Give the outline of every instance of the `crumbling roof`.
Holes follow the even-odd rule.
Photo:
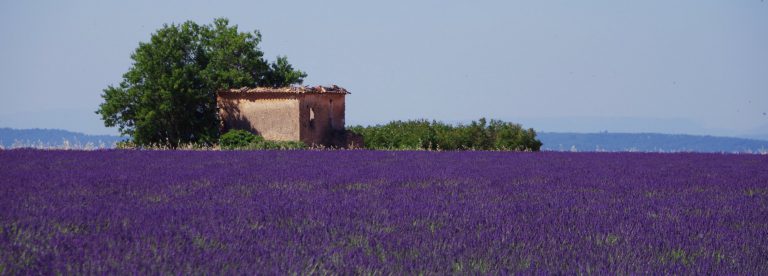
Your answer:
[[[345,89],[336,85],[330,86],[294,86],[274,88],[272,87],[244,87],[237,89],[230,89],[223,92],[240,93],[297,93],[295,94],[314,93],[320,94],[324,93],[345,94],[352,94]]]

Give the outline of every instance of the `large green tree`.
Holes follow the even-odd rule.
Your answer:
[[[180,24],[165,25],[153,34],[149,42],[141,42],[131,57],[133,63],[119,85],[106,87],[101,95],[104,100],[95,113],[100,114],[107,128],[117,126],[122,134],[130,136],[137,145],[155,144],[173,147],[187,143],[214,143],[219,135],[219,119],[217,114],[215,93],[221,89],[236,88],[247,86],[268,86],[277,87],[301,83],[307,74],[293,68],[284,57],[278,57],[276,61],[271,63],[267,61],[258,46],[262,38],[258,30],[251,33],[239,32],[236,25],[230,26],[227,19],[220,18],[207,25],[200,25],[190,21]]]

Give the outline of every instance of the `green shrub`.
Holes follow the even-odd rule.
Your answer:
[[[303,142],[297,141],[272,141],[266,140],[262,137],[243,130],[232,130],[222,135],[219,142],[221,149],[236,150],[236,149],[247,150],[264,150],[277,149],[281,150],[294,149],[303,149],[308,147]]]
[[[134,149],[136,148],[136,144],[129,140],[125,140],[115,143],[115,148],[118,149]]]
[[[242,130],[231,130],[226,133],[222,135],[219,140],[219,143],[222,149],[239,149],[247,147],[251,144],[255,142],[259,142],[265,140],[260,136],[255,135],[248,131]]]
[[[467,125],[451,125],[436,121],[419,120],[401,121],[394,121],[384,125],[366,126],[353,126],[348,130],[363,136],[365,147],[370,149],[428,150],[504,150],[539,151],[542,144],[537,138],[534,129],[524,129],[518,124],[495,120],[487,121],[484,117],[477,121],[473,121]]]
[[[262,140],[255,141],[251,143],[242,149],[257,150],[273,150],[271,149],[280,150],[304,149],[308,147],[302,142],[300,141],[272,141],[266,140],[260,139]]]

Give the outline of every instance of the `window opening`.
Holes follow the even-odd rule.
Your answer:
[[[331,98],[329,101],[330,108],[329,109],[330,112],[329,113],[330,124],[331,128],[334,128],[333,111],[333,102]]]
[[[309,125],[310,127],[314,127],[315,116],[313,108],[309,108]]]

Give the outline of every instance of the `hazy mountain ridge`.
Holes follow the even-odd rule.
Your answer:
[[[96,147],[113,148],[116,142],[127,139],[123,137],[110,135],[91,135],[63,130],[57,129],[22,129],[0,128],[0,146],[7,148],[25,147],[48,148],[57,148],[68,147],[77,148]]]
[[[628,151],[651,152],[744,152],[755,153],[768,151],[768,141],[763,140],[729,137],[677,134],[639,133],[568,133],[544,132],[536,135],[544,144],[541,150],[562,151]]]

